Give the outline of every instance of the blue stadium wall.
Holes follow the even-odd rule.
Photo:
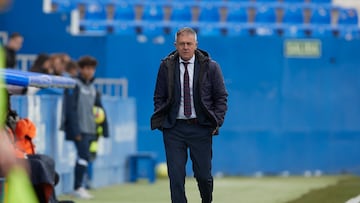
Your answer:
[[[321,38],[321,58],[285,58],[284,53],[284,43],[286,39],[277,36],[269,37],[199,37],[199,47],[210,52],[212,58],[221,64],[229,96],[229,111],[219,136],[214,137],[214,173],[237,174],[249,175],[259,172],[274,174],[287,171],[291,174],[302,174],[306,171],[320,170],[325,173],[360,172],[360,160],[357,156],[360,152],[360,75],[358,51],[360,40],[349,40],[333,38]],[[129,96],[136,98],[137,124],[137,151],[153,151],[157,153],[159,163],[165,160],[161,133],[157,131],[150,131],[149,120],[153,110],[152,99],[157,70],[161,59],[173,49],[173,36],[165,36],[163,44],[149,37],[145,42],[139,41],[137,37],[111,35],[99,37],[93,36],[71,36],[65,30],[69,23],[69,16],[65,14],[44,14],[40,12],[41,0],[16,0],[11,11],[0,16],[0,30],[19,31],[25,35],[25,43],[21,53],[58,52],[66,52],[75,58],[85,54],[93,55],[99,59],[100,65],[97,71],[97,76],[110,78],[125,77],[129,79]],[[125,110],[118,108],[118,115]]]

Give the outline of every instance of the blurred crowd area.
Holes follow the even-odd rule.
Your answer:
[[[29,70],[29,71],[34,72],[47,74],[61,76],[67,76],[74,77],[77,75],[78,71],[78,66],[77,62],[73,59],[66,53],[56,53],[50,54],[44,53],[40,53],[35,60]]]

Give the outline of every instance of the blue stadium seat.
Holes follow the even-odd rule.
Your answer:
[[[357,26],[341,26],[339,32],[340,30],[340,37],[341,37],[347,40],[358,39],[360,39],[360,28]]]
[[[199,1],[201,0],[169,0],[176,3],[187,3],[192,2]]]
[[[105,20],[107,19],[107,15],[105,7],[101,4],[97,2],[89,2],[85,4],[85,12],[84,19],[87,20]]]
[[[338,23],[340,25],[352,25],[357,26],[358,24],[358,13],[356,9],[354,8],[342,8],[339,10],[339,14]]]
[[[55,12],[71,12],[72,10],[77,8],[76,4],[72,1],[70,0],[52,0],[51,2],[52,6],[52,10]]]
[[[303,8],[299,6],[293,5],[289,7],[284,7],[283,14],[282,23],[289,24],[302,24],[304,23],[304,19]]]
[[[279,1],[277,0],[256,0],[256,3],[267,3],[265,4],[271,3],[275,3]]]
[[[202,22],[220,22],[220,15],[219,6],[212,4],[201,4],[200,8],[199,21]]]
[[[356,9],[354,8],[339,8],[339,13],[338,24],[339,33],[340,37],[347,39],[347,40],[358,39],[360,38],[360,29],[358,23],[358,13]]]
[[[144,5],[145,4],[156,4],[160,5],[169,4],[174,1],[172,0],[133,0],[131,1],[126,1],[128,2],[132,2],[138,4]]]
[[[273,36],[277,34],[277,26],[276,28],[275,24],[258,24],[260,25],[256,25],[254,29],[255,33],[252,35],[261,36]]]
[[[255,23],[276,23],[276,8],[272,6],[265,5],[261,5],[256,7],[255,8]]]
[[[188,5],[185,4],[175,3],[172,6],[171,11],[170,20],[174,22],[191,22],[192,20],[192,7]]]
[[[165,33],[168,33],[168,31],[170,35],[175,36],[176,32],[181,28],[185,27],[189,27],[193,28],[197,33],[198,29],[199,31],[200,23],[195,22],[179,21],[171,21],[169,22],[167,24],[167,22],[163,25],[165,28]]]
[[[114,19],[117,20],[124,21],[135,20],[135,10],[133,5],[125,2],[122,2],[118,4],[115,4]]]
[[[245,4],[231,3],[226,6],[227,11],[226,22],[225,22],[223,30],[225,30],[227,36],[248,36],[250,32],[250,30],[252,26],[249,26],[249,16],[248,12],[250,7],[250,4]]]
[[[84,4],[82,5],[93,4],[100,4],[100,5],[102,4],[101,1],[97,0],[71,0],[75,5]]]
[[[278,34],[284,37],[294,38],[303,37],[309,37],[311,34],[311,28],[310,28],[303,23],[305,23],[304,6],[301,4],[285,4],[287,5],[283,7],[283,15],[281,23],[280,23],[276,29]]]
[[[103,21],[89,20],[85,20],[80,22],[80,33],[85,34],[105,35],[106,34],[109,32],[109,29],[112,29],[108,24]]]
[[[305,38],[311,36],[311,32],[306,28],[304,26],[290,25],[285,27],[284,28],[282,31],[283,31],[282,36],[286,38]]]
[[[125,3],[125,1],[121,0],[94,0],[101,4],[105,5],[112,4],[114,5],[115,4]],[[76,0],[74,1],[79,1],[77,0]],[[83,1],[85,0],[81,0]]]
[[[275,4],[261,4],[255,7],[255,17],[253,27],[250,27],[250,32],[259,36],[271,36],[275,34],[276,34],[276,24],[277,20],[276,9],[278,8],[273,5]]]
[[[313,8],[312,7],[311,12],[310,22],[311,24],[322,25],[330,25],[331,23],[331,8],[330,8],[326,6],[317,6]]]
[[[333,25],[332,18],[332,10],[337,8],[333,6],[326,4],[317,4],[317,5],[310,8],[311,12],[310,20],[309,24],[310,23],[308,27],[311,32],[311,36],[314,37],[339,37],[340,33],[339,27]]]
[[[246,6],[231,4],[230,3],[227,7],[227,19],[226,21],[230,23],[247,23],[248,21],[248,7]]]
[[[312,26],[311,29],[311,36],[314,37],[338,37],[340,34],[340,32],[338,28],[330,26]]]
[[[201,3],[206,3],[204,4],[210,3],[214,4],[215,3],[220,3],[224,1],[220,0],[201,0]]]
[[[311,3],[316,3],[314,4],[323,3],[328,4],[332,3],[332,0],[311,0]]]
[[[147,21],[163,21],[164,19],[164,14],[163,5],[152,3],[151,4],[147,4],[143,5],[142,18],[142,20]]]
[[[210,5],[210,4],[214,6],[224,6],[229,3],[229,0],[193,0],[193,5],[197,5],[204,6]],[[236,2],[246,1],[246,2],[249,0],[239,0]]]
[[[223,29],[216,24],[212,23],[203,23],[199,25],[198,30],[198,34],[202,36],[219,36],[223,35]]]
[[[247,25],[245,24],[227,23],[225,23],[224,26],[223,31],[224,29],[224,35],[232,37],[235,36],[249,36],[249,29]]]
[[[141,31],[137,31],[136,27],[137,28],[135,24],[130,23],[126,23],[126,22],[123,23],[119,22],[121,23],[116,23],[114,26],[114,32],[115,34],[124,35],[135,35],[139,33]]]
[[[284,3],[305,3],[305,0],[283,0]]]
[[[255,4],[256,3],[255,1],[247,0],[226,0],[222,2],[225,2],[225,5],[230,5],[228,4],[233,5],[240,5],[238,4],[242,5],[246,5],[246,6],[251,4]]]
[[[142,23],[140,29],[140,34],[142,34],[148,36],[161,36],[165,35],[165,33],[164,26],[162,24],[158,23],[151,23],[145,22],[147,23]]]
[[[87,34],[105,34],[111,30],[112,30],[111,23],[112,22],[107,21],[107,13],[103,5],[97,2],[93,1],[89,1],[85,3],[81,2],[84,6],[85,10],[83,19],[80,20],[80,31]]]

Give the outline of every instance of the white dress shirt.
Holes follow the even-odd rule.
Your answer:
[[[194,67],[195,55],[188,61],[184,61],[184,60],[180,58],[179,62],[180,64],[180,75],[181,93],[181,97],[179,110],[178,114],[177,119],[184,119],[196,118],[196,114],[194,106],[193,93],[193,85],[194,71]],[[181,62],[187,62],[189,63],[187,66],[189,77],[189,82],[191,101],[191,116],[188,118],[184,115],[184,95],[183,84],[185,68],[183,63]]]

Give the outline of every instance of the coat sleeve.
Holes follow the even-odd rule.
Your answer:
[[[79,127],[77,110],[77,106],[79,94],[79,87],[77,86],[76,85],[74,89],[66,89],[64,92],[64,101],[63,99],[64,105],[64,128],[66,135],[66,139],[71,140],[75,139],[75,137],[81,133]]]
[[[169,89],[168,85],[169,81],[168,76],[170,73],[167,69],[163,61],[160,66],[157,77],[156,82],[153,100],[154,102],[154,112],[150,119],[151,123],[151,128],[152,130],[157,129],[162,130],[162,125],[169,102]]]
[[[227,104],[227,100],[228,94],[226,89],[224,80],[222,72],[219,65],[215,62],[212,62],[212,83],[213,85],[212,94],[214,105],[214,111],[219,127],[221,127],[224,121],[225,115],[228,107]]]
[[[153,100],[154,102],[154,112],[155,112],[161,108],[166,102],[168,98],[168,77],[166,68],[164,64],[165,63],[162,63],[159,68],[159,70],[157,76],[154,94]]]

